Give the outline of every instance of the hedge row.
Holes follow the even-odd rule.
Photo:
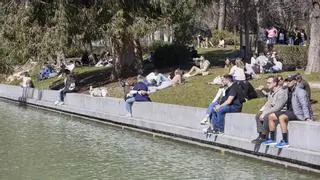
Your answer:
[[[307,66],[308,56],[308,47],[306,46],[301,46],[293,45],[295,46],[283,45],[275,45],[275,49],[277,52],[278,57],[281,61],[282,59],[283,64],[288,65],[293,65],[297,67],[298,68],[303,68],[303,69]]]

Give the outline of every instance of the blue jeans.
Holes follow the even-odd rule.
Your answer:
[[[226,105],[228,106],[221,107],[218,111],[213,111],[212,113],[211,122],[214,127],[222,131],[224,131],[224,126],[225,114],[228,113],[233,112],[237,112],[237,110],[234,106],[230,105]]]
[[[289,37],[288,42],[288,44],[293,45],[294,43],[294,39],[291,37]]]
[[[219,102],[211,102],[208,108],[207,109],[206,114],[208,114],[211,118],[213,111],[214,107],[219,104],[217,103]]]
[[[132,108],[134,101],[135,103],[135,98],[133,97],[126,99],[125,103],[126,111],[131,114],[132,114]]]

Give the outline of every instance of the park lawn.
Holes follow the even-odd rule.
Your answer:
[[[225,58],[233,58],[237,56],[238,50],[233,46],[228,46],[225,48],[197,48],[198,54],[203,56],[211,62],[211,65],[216,66],[220,66],[224,65]]]
[[[152,102],[156,102],[189,106],[206,108],[214,97],[219,87],[220,86],[214,85],[209,85],[208,82],[210,82],[216,77],[220,75],[226,74],[228,72],[223,68],[216,67],[210,69],[210,74],[206,76],[199,76],[188,78],[184,84],[159,91],[151,95]],[[224,49],[212,48],[206,48],[197,49],[199,54],[204,56],[211,61],[215,65],[222,65],[226,57],[233,57],[237,55],[237,50],[230,46]],[[266,100],[265,98],[256,98],[258,99],[253,99],[246,102],[243,107],[243,112],[253,114],[257,113],[262,106]],[[318,103],[312,105],[313,112],[316,116],[316,119],[320,120],[320,89],[311,89],[312,93],[312,99],[318,101]],[[122,87],[120,87],[118,83],[111,83],[106,86],[108,89],[110,95],[114,97],[123,98],[124,96],[124,91]],[[280,74],[285,77],[291,74],[297,73],[298,72],[303,75],[304,79],[308,81],[319,81],[320,73],[313,73],[310,75],[305,75],[303,71],[299,70],[294,72],[284,72]],[[254,79],[249,82],[255,87],[262,85],[266,86],[266,79],[270,74],[261,74],[259,79]]]
[[[40,71],[40,67],[36,67],[31,73],[31,77],[34,83],[35,87],[35,88],[40,89],[49,89],[49,86],[53,83],[57,81],[61,81],[65,78],[63,76],[59,77],[55,77],[48,79],[43,80],[38,82],[36,76],[39,71]],[[100,71],[102,69],[109,69],[105,67],[76,67],[75,70],[75,74],[77,75],[82,74],[91,73],[95,71]]]
[[[210,82],[216,77],[225,73],[225,69],[221,68],[214,68],[210,70],[210,74],[206,76],[202,76],[192,77],[188,79],[184,84],[166,89],[158,91],[150,96],[153,102],[158,102],[162,103],[182,105],[184,106],[201,107],[206,108],[214,97],[219,87],[218,85],[209,85],[208,82]],[[243,108],[243,112],[252,114],[257,113],[262,106],[266,100],[265,98],[257,98],[245,102]],[[312,105],[312,108],[315,114],[317,119],[320,120],[320,89],[312,89],[312,99],[318,101],[318,103]],[[124,96],[123,89],[119,87],[118,83],[112,83],[107,85],[110,95],[114,97],[123,98]],[[304,78],[308,81],[313,80],[320,76],[320,73],[316,73],[309,75],[304,75],[302,71],[297,71],[295,72],[285,72],[280,74],[285,77],[289,74],[293,74],[298,72],[302,74]],[[250,83],[255,87],[262,85],[266,86],[266,79],[270,74],[260,74],[261,79],[250,80]]]

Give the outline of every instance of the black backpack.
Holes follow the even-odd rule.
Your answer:
[[[243,89],[241,85],[241,83],[237,83],[237,90],[238,98],[241,104],[245,102],[246,102],[245,95]]]

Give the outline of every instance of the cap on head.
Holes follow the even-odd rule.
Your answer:
[[[292,74],[294,75],[290,75],[284,80],[291,82],[289,81],[296,80],[300,77],[298,76],[302,77],[301,76],[300,74]]]

